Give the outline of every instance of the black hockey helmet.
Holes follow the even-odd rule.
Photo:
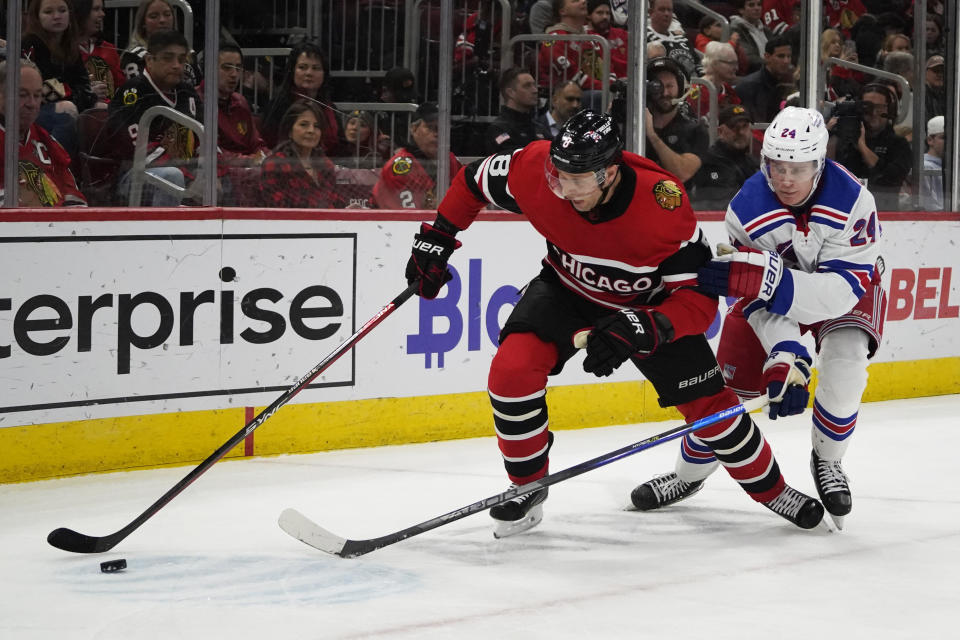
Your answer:
[[[649,83],[657,80],[656,75],[663,71],[666,71],[674,75],[677,81],[679,92],[681,96],[686,92],[688,81],[686,74],[680,65],[675,61],[669,57],[661,56],[650,60],[647,64],[646,71],[646,78]]]
[[[620,160],[622,145],[617,126],[610,115],[589,110],[581,110],[570,118],[561,128],[551,144],[549,158],[555,168],[568,173],[582,173],[602,171]]]

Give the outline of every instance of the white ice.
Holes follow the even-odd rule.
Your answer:
[[[190,467],[96,475],[0,486],[0,639],[142,639],[515,638],[735,638],[939,639],[960,637],[956,618],[960,597],[960,470],[960,395],[865,404],[845,464],[852,481],[855,507],[842,532],[801,531],[752,501],[721,470],[695,498],[655,513],[622,511],[634,484],[672,468],[677,442],[666,443],[552,487],[541,526],[515,537],[495,541],[488,513],[478,514],[353,560],[327,556],[285,535],[275,524],[281,509],[292,505],[332,531],[351,538],[380,536],[501,492],[507,485],[493,438],[221,462],[108,554],[74,555],[49,547],[45,535],[59,525],[97,536],[122,528],[185,475]],[[557,432],[550,465],[556,471],[677,425],[673,422]],[[790,483],[811,494],[809,412],[803,416],[772,422],[758,418]],[[100,561],[125,557],[127,570],[103,575]]]

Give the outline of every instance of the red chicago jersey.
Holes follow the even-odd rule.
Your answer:
[[[123,85],[127,79],[121,68],[119,54],[115,46],[108,42],[101,40],[91,40],[87,45],[80,44],[81,58],[92,81],[104,82],[107,86],[108,92],[108,100],[113,97],[117,89]]]
[[[380,172],[380,177],[373,189],[373,197],[377,207],[383,209],[434,209],[436,205],[436,179],[435,162],[426,160],[421,153],[415,154],[405,148],[400,147],[396,154],[385,163]],[[450,152],[450,176],[456,175],[462,166],[454,155]]]
[[[462,230],[468,227],[487,202],[524,215],[547,242],[547,254],[543,261],[567,288],[593,303],[613,309],[629,307],[655,307],[670,319],[678,337],[703,333],[714,319],[718,301],[694,291],[697,269],[712,257],[683,187],[676,178],[648,159],[625,152],[620,169],[622,178],[608,204],[618,213],[601,219],[594,212],[580,213],[568,201],[557,197],[548,185],[544,169],[551,142],[539,140],[511,154],[494,155],[471,164],[458,174],[437,212]]]
[[[541,85],[555,87],[571,79],[584,89],[602,89],[605,81],[602,72],[602,49],[598,43],[590,41],[558,41],[542,41],[539,51],[539,81]],[[548,34],[561,35],[576,35],[559,24],[547,30]],[[577,36],[596,35],[584,33],[576,34]]]
[[[49,133],[36,124],[32,124],[24,142],[19,145],[19,206],[28,207],[52,207],[86,205],[86,199],[80,191],[69,167],[71,161],[69,155],[57,141],[51,137]],[[3,186],[4,168],[0,162],[0,204],[4,199]],[[3,145],[5,140],[5,128],[0,123],[0,149]]]
[[[603,36],[608,40],[610,49],[610,71],[611,75],[619,79],[626,79],[627,75],[628,47],[628,34],[626,30],[615,27],[611,27],[607,34],[598,34]]]
[[[765,26],[776,34],[780,34],[798,21],[801,4],[800,0],[763,0],[763,21]],[[849,38],[849,32],[854,23],[865,13],[866,9],[860,0],[823,0],[823,10],[826,23],[831,27],[841,29]]]

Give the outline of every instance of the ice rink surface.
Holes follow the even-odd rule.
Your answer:
[[[672,467],[678,443],[666,443],[552,487],[541,526],[512,538],[495,541],[489,516],[483,512],[353,560],[325,555],[285,535],[275,522],[283,507],[294,507],[335,533],[352,538],[374,537],[412,525],[505,490],[507,485],[494,438],[221,462],[108,554],[74,555],[52,548],[45,541],[48,532],[62,525],[90,535],[105,535],[123,527],[184,476],[190,467],[105,474],[0,486],[0,635],[3,640],[434,638],[528,640],[544,638],[746,638],[935,639],[960,637],[956,615],[960,599],[960,474],[960,395],[864,404],[845,466],[853,485],[854,507],[843,532],[801,531],[749,499],[722,470],[695,497],[656,513],[622,511],[633,486]],[[556,471],[678,425],[674,422],[557,432],[550,466]],[[790,483],[809,494],[815,492],[808,468],[810,410],[804,415],[774,422],[758,418]],[[99,562],[125,557],[129,568],[113,575],[100,573]]]

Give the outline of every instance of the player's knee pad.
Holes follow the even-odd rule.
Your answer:
[[[826,411],[837,416],[847,416],[858,411],[862,395],[866,387],[869,346],[869,336],[859,328],[845,327],[833,330],[822,337],[817,360],[818,382],[815,394],[816,400]]]
[[[546,388],[547,376],[557,361],[557,346],[539,339],[534,333],[514,333],[507,336],[498,349],[491,364],[488,377],[488,390],[497,395],[514,397],[526,395]]]

